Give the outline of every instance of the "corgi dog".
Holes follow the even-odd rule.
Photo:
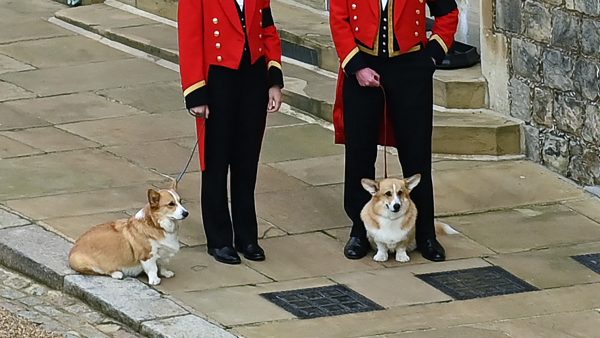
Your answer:
[[[178,238],[179,222],[187,217],[189,213],[182,205],[180,197],[176,191],[176,181],[172,180],[170,188],[161,190],[149,189],[147,193],[148,203],[132,217],[94,226],[80,237],[75,243],[69,254],[69,264],[76,271],[83,274],[104,275],[119,279],[138,276],[142,271],[146,273],[150,285],[158,285],[161,281],[159,275],[165,278],[172,278],[175,273],[165,268],[169,259],[179,251],[180,246]]]
[[[410,192],[419,184],[421,177],[419,173],[405,179],[389,178],[378,181],[367,179],[361,179],[362,187],[371,194],[372,198],[364,207],[361,212],[361,218],[366,228],[367,236],[372,247],[377,251],[372,259],[379,262],[388,261],[388,252],[395,252],[395,260],[401,262],[408,262],[410,258],[407,253],[416,249],[415,227],[418,210],[410,197]],[[436,233],[454,234],[459,233],[447,224],[436,222]]]

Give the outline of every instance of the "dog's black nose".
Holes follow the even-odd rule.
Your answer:
[[[182,215],[184,218],[188,216],[189,214],[189,212],[187,211],[183,211]]]
[[[397,203],[393,205],[393,210],[394,212],[398,212],[400,209],[400,204]]]

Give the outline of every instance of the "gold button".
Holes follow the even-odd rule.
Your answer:
[[[351,7],[353,10],[357,8],[357,5],[356,4],[352,4]]]
[[[419,0],[420,3],[423,3],[425,1],[423,0]]]
[[[420,15],[421,13],[421,11],[417,9],[416,12],[417,15]]]
[[[262,9],[259,9],[259,13],[263,14],[262,13]]]
[[[259,47],[258,50],[260,52],[262,52],[262,48]]]
[[[217,37],[220,35],[220,32],[217,30],[214,31],[214,36]]]
[[[353,20],[357,20],[358,18],[359,17],[355,16],[354,15]]]
[[[263,22],[261,20],[259,23],[260,28],[261,27],[263,26]]]
[[[217,56],[217,61],[220,62],[222,61],[222,56]]]
[[[215,45],[216,49],[220,49],[221,47],[221,45],[218,41]]]
[[[263,35],[261,34],[259,34],[259,38],[261,38],[262,40]]]
[[[417,32],[414,33],[416,38],[417,37],[419,36],[419,33]]]
[[[357,33],[359,31],[359,27],[356,27],[355,30]]]
[[[416,25],[419,26],[420,24],[420,22],[418,21],[416,21]]]
[[[213,24],[218,24],[219,20],[218,22],[218,17],[217,19],[216,17],[212,19]]]

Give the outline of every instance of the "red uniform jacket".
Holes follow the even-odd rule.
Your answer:
[[[283,86],[283,79],[281,71],[281,42],[273,22],[270,6],[270,0],[245,0],[244,7],[246,28],[244,32],[235,0],[178,0],[178,33],[180,70],[185,101],[188,109],[210,103],[206,86],[210,85],[207,81],[208,70],[211,65],[216,65],[238,70],[242,58],[247,37],[250,58],[252,63],[264,56],[268,64],[269,78],[270,84]],[[196,118],[201,169],[205,169],[204,154],[204,118]]]
[[[424,46],[426,54],[434,59],[439,64],[444,59],[449,47],[453,44],[458,22],[458,10],[455,0],[388,0],[388,6],[393,6],[393,15],[388,18],[389,31],[393,32],[394,36],[389,35],[388,52],[390,57],[419,50]],[[360,51],[369,54],[378,55],[378,47],[379,31],[381,20],[381,0],[330,0],[330,23],[333,39],[341,64],[336,92],[336,98],[333,115],[335,131],[335,143],[344,143],[343,108],[343,88],[344,72],[350,75],[365,67]],[[426,4],[435,18],[432,34],[428,39],[426,32]],[[389,146],[394,146],[394,138],[390,128],[380,137],[380,144],[385,139]],[[394,50],[392,41],[395,36],[400,50]]]

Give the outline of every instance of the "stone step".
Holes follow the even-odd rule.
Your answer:
[[[494,155],[521,154],[520,139],[520,124],[486,110],[451,110],[441,107],[435,111],[434,134],[434,149],[435,153],[466,155]],[[55,17],[71,24],[155,56],[177,63],[178,55],[176,40],[176,29],[172,23],[155,21],[105,4],[92,5],[65,9],[56,13]],[[332,121],[332,110],[335,93],[336,74],[316,67],[307,66],[292,59],[285,58],[283,63],[286,85],[284,92],[285,100],[288,104],[327,121]],[[477,68],[464,71],[464,76],[459,80],[463,83],[477,82]],[[436,91],[443,90],[455,96],[460,94],[453,92],[453,87],[436,84]],[[449,71],[440,71],[440,78],[453,76]]]

